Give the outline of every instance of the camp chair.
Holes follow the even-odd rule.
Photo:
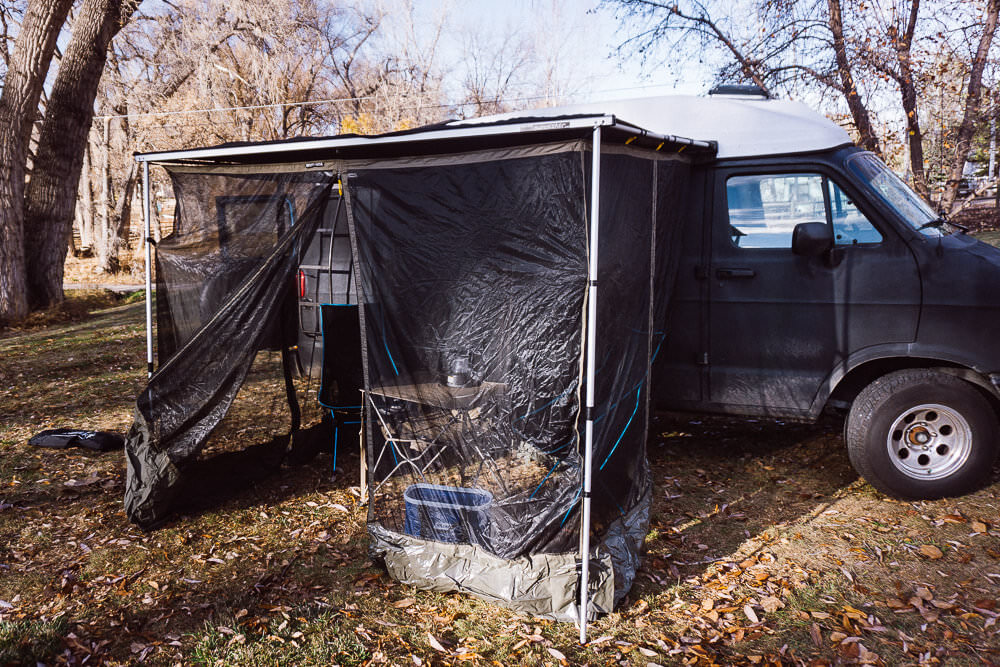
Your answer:
[[[357,304],[339,304],[327,303],[320,306],[320,325],[323,345],[321,383],[318,399],[321,406],[330,411],[334,429],[333,472],[336,473],[336,467],[338,446],[343,439],[348,446],[358,444],[361,420],[363,376],[361,353],[361,338]]]

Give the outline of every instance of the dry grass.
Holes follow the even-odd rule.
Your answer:
[[[142,249],[137,251],[127,250],[119,257],[121,270],[117,273],[109,274],[104,273],[100,270],[97,258],[92,256],[84,257],[76,257],[71,254],[67,258],[64,267],[64,283],[71,286],[96,284],[119,285],[128,285],[141,284],[144,280],[144,257]]]
[[[357,453],[341,453],[340,474],[331,480],[331,456],[324,452],[306,463],[286,465],[242,489],[217,497],[149,534],[128,523],[122,510],[124,464],[121,455],[31,449],[28,436],[47,427],[68,426],[125,431],[145,375],[141,304],[103,309],[89,320],[3,334],[0,346],[0,663],[197,664],[583,664],[777,663],[988,664],[1000,661],[997,608],[1000,595],[1000,482],[961,499],[903,504],[883,497],[855,477],[834,424],[804,425],[659,416],[651,426],[649,450],[656,488],[648,552],[636,586],[621,609],[591,625],[591,645],[578,646],[575,627],[523,617],[464,596],[423,592],[394,583],[367,559],[366,513],[357,496]],[[268,434],[232,428],[216,450],[263,442]],[[272,410],[272,395],[260,409]]]

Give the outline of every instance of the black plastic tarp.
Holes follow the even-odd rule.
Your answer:
[[[587,285],[586,209],[583,155],[577,150],[485,161],[451,158],[433,166],[353,169],[346,183],[357,246],[367,363],[369,472],[371,520],[400,533],[406,530],[407,507],[402,494],[413,484],[475,489],[491,495],[488,525],[482,531],[465,524],[461,532],[501,557],[513,558],[529,551],[565,551],[575,549],[577,525],[566,521],[580,483],[580,459],[577,451],[583,299]],[[447,387],[447,375],[462,363],[469,367],[466,387]],[[423,538],[439,539],[434,522],[424,518]],[[476,515],[462,514],[461,521],[477,522]]]
[[[169,516],[184,468],[196,459],[211,434],[227,416],[257,419],[256,429],[244,428],[240,436],[250,446],[265,436],[277,436],[276,422],[291,431],[297,427],[297,399],[290,390],[288,348],[296,340],[296,321],[293,306],[293,276],[303,249],[320,225],[334,179],[331,173],[220,174],[210,171],[177,170],[171,173],[178,204],[174,231],[157,246],[157,301],[160,365],[137,400],[135,418],[126,442],[127,463],[126,510],[131,520],[148,527]],[[232,411],[234,401],[248,379],[257,394],[243,410]],[[261,403],[277,406],[282,416],[262,414]]]
[[[554,618],[574,618],[569,590],[578,585],[573,564],[579,551],[586,360],[584,351],[589,252],[590,151],[585,141],[504,150],[350,164],[346,186],[356,250],[366,367],[366,430],[373,550],[399,579],[429,588],[467,590],[498,602]],[[649,366],[663,333],[653,329],[654,315],[670,286],[655,283],[670,271],[667,237],[655,229],[684,208],[679,198],[688,163],[646,151],[619,150],[603,155],[598,249],[599,281],[594,427],[593,564],[596,609],[608,611],[632,584],[648,516],[650,482],[645,457]],[[538,584],[518,593],[505,584],[512,571]],[[549,590],[560,604],[538,604],[536,588]]]

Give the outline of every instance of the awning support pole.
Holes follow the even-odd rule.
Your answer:
[[[584,475],[582,498],[581,555],[582,567],[580,589],[580,644],[586,644],[587,633],[589,573],[593,442],[593,410],[595,403],[595,374],[598,266],[598,244],[600,195],[601,125],[596,125],[593,130],[589,246],[589,277],[588,310],[585,328],[587,338],[586,345],[586,361],[587,367]]]
[[[143,161],[143,208],[145,255],[145,294],[146,328],[147,366],[147,377],[151,376],[154,370],[152,332],[152,303],[151,266],[152,262],[150,198],[149,161]]]

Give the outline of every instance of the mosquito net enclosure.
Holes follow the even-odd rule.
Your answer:
[[[675,235],[684,218],[694,143],[649,135],[610,116],[543,123],[529,132],[521,126],[499,124],[479,130],[435,128],[404,137],[278,145],[222,147],[156,157],[170,170],[178,206],[177,229],[156,248],[159,367],[139,399],[127,447],[129,470],[126,505],[132,519],[147,526],[167,517],[179,492],[199,493],[185,478],[188,467],[248,396],[269,395],[287,418],[267,420],[269,429],[293,434],[300,427],[299,404],[315,399],[296,389],[288,352],[309,326],[290,304],[316,261],[315,238],[342,239],[349,249],[326,253],[343,264],[328,270],[349,282],[345,297],[323,304],[324,327],[354,331],[336,339],[355,342],[305,357],[322,365],[323,386],[357,386],[363,368],[360,414],[371,552],[397,580],[437,591],[464,591],[529,614],[579,622],[614,607],[632,586],[649,520],[651,485],[645,453],[650,400],[649,371],[664,336],[664,316],[676,260]],[[229,431],[259,442],[268,435],[243,426]],[[252,421],[253,400],[242,418]]]

